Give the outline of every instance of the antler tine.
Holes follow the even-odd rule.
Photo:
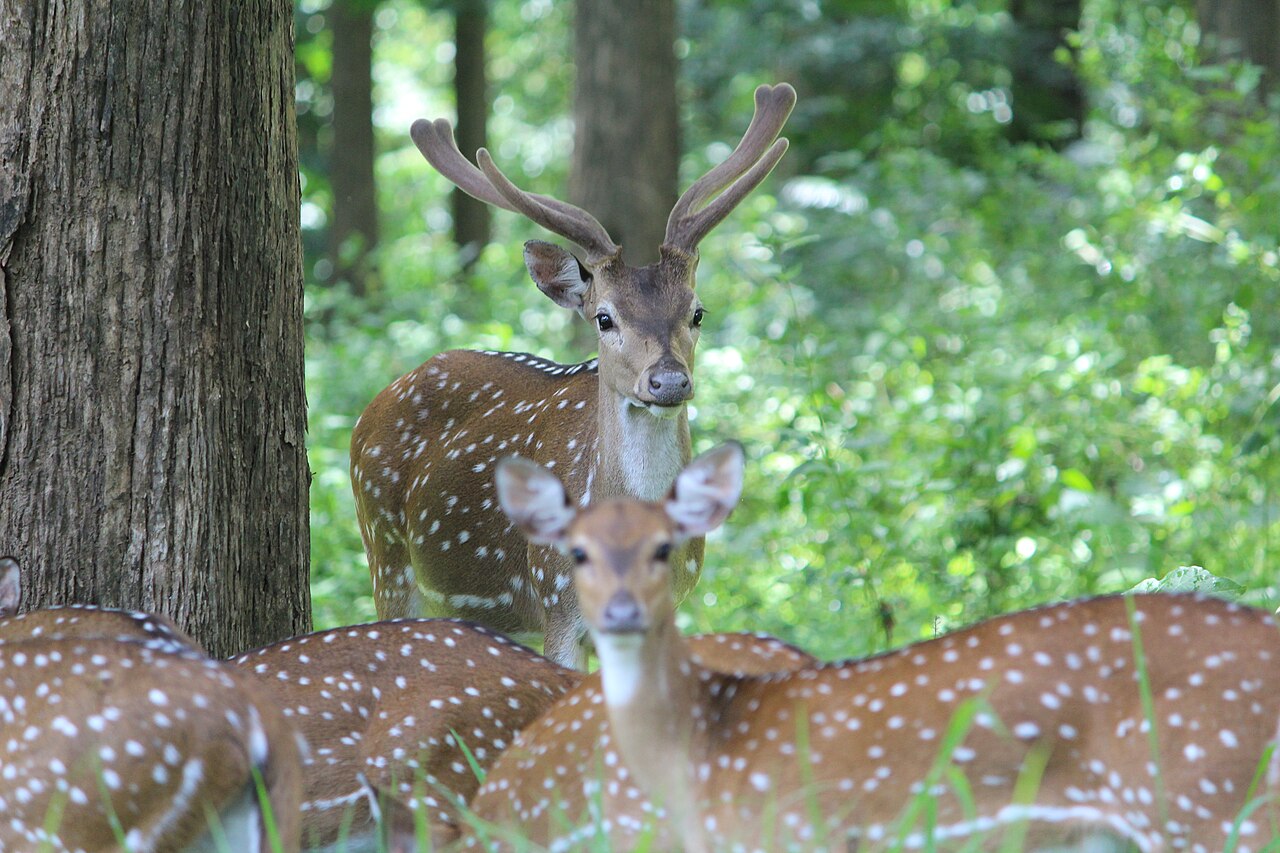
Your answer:
[[[510,207],[543,227],[572,241],[586,250],[590,263],[615,255],[620,248],[612,240],[604,227],[590,214],[581,208],[544,195],[523,191],[508,179],[495,164],[486,149],[482,148],[477,151],[477,162],[489,182],[504,198]]]
[[[434,121],[419,119],[411,125],[410,134],[419,150],[435,169],[466,193],[479,200],[503,209],[523,215],[547,229],[574,242],[587,251],[590,260],[595,261],[613,255],[618,249],[602,225],[584,210],[550,197],[520,190],[498,169],[485,149],[479,149],[477,156],[483,171],[467,160],[458,147],[449,121],[442,118]]]
[[[713,168],[686,190],[673,208],[668,220],[665,243],[689,251],[695,250],[698,242],[768,175],[786,150],[786,140],[776,140],[796,102],[796,91],[788,84],[782,83],[775,86],[761,85],[755,90],[755,112],[748,128],[738,145],[725,161]],[[718,193],[722,193],[714,203],[697,213],[692,212]]]
[[[434,121],[419,119],[412,124],[410,131],[411,137],[422,154],[437,171],[469,195],[481,201],[512,212],[520,212],[507,201],[492,185],[482,172],[466,159],[457,146],[451,125],[448,120],[442,118]]]
[[[688,217],[673,226],[669,224],[667,244],[692,252],[705,236],[713,229],[757,186],[763,181],[778,163],[789,147],[788,139],[780,138],[775,141],[760,159],[701,211],[697,215]]]

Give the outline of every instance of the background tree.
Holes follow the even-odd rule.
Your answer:
[[[355,294],[363,295],[375,285],[377,269],[372,257],[379,240],[378,215],[374,169],[375,147],[373,119],[372,45],[377,0],[335,0],[328,13],[333,37],[332,85],[333,101],[333,139],[330,160],[330,174],[333,196],[333,213],[330,237],[335,275],[341,280],[347,280]]]
[[[460,149],[470,158],[479,148],[487,146],[487,128],[490,105],[487,82],[485,40],[487,29],[487,0],[454,0],[455,39],[454,86],[457,114],[455,133]],[[490,207],[455,188],[450,195],[455,243],[463,250],[463,263],[472,263],[490,238]]]
[[[1010,59],[1012,108],[1011,134],[1017,141],[1046,141],[1060,146],[1081,136],[1086,112],[1085,93],[1075,73],[1073,62],[1063,61],[1062,54],[1069,55],[1068,36],[1079,28],[1082,0],[1009,0],[1009,11],[1014,27]]]
[[[580,0],[575,4],[574,51],[577,72],[574,94],[575,137],[570,192],[572,202],[592,212],[623,249],[629,263],[637,266],[655,260],[665,231],[666,219],[676,200],[680,145],[676,92],[675,17],[674,0]]]
[[[83,15],[59,14],[46,2],[4,4],[0,13],[0,286],[0,397],[0,551],[16,556],[28,570],[29,606],[75,601],[139,607],[170,614],[218,656],[309,628],[310,616],[298,198],[291,19],[289,3],[93,2]]]
[[[1264,72],[1264,88],[1274,90],[1280,77],[1280,0],[1197,0],[1196,6],[1197,18],[1209,41],[1211,50],[1219,59],[1241,59],[1261,67]]]

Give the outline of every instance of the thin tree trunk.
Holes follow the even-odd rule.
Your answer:
[[[1219,59],[1243,59],[1262,67],[1265,73],[1263,81],[1265,89],[1274,89],[1280,79],[1280,0],[1198,0],[1196,7],[1197,18],[1211,50]]]
[[[329,16],[333,34],[332,90],[333,94],[333,149],[329,158],[331,185],[333,193],[333,222],[330,236],[336,280],[347,280],[355,294],[362,295],[375,287],[376,268],[371,255],[378,242],[378,225],[374,166],[375,152],[372,87],[372,51],[373,19],[377,4],[371,0],[337,0],[330,9]]]
[[[456,136],[460,149],[469,157],[486,144],[489,105],[487,89],[485,38],[487,27],[486,0],[457,0],[455,19],[455,86],[458,120]],[[455,241],[463,253],[464,262],[470,264],[490,240],[490,213],[488,205],[472,198],[456,188],[451,197]]]
[[[1009,11],[1018,31],[1010,62],[1013,73],[1010,87],[1013,100],[1013,118],[1009,136],[1016,141],[1041,141],[1062,147],[1081,137],[1087,108],[1085,92],[1072,66],[1057,60],[1059,49],[1072,50],[1067,36],[1080,27],[1081,0],[1011,0]]]
[[[675,204],[680,148],[676,95],[675,20],[674,0],[578,0],[575,9],[575,56],[577,72],[574,111],[576,126],[570,193],[572,201],[594,214],[624,249],[629,264],[645,264],[656,260],[670,209]]]
[[[0,302],[0,553],[12,554],[27,568],[28,606],[77,601],[137,607],[170,614],[218,656],[309,628],[307,495],[297,168],[291,6],[286,0],[82,2],[0,0]]]

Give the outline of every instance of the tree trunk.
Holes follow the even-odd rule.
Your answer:
[[[1265,71],[1263,81],[1265,89],[1274,89],[1280,79],[1280,0],[1198,0],[1196,7],[1197,18],[1212,54],[1220,59],[1243,59],[1259,66]]]
[[[460,150],[468,157],[473,157],[477,149],[486,146],[487,124],[489,105],[487,89],[485,38],[487,26],[486,0],[458,0],[455,16],[455,88],[458,120],[456,134]],[[455,242],[462,251],[464,264],[473,262],[490,239],[490,211],[488,206],[455,188],[451,197]]]
[[[1082,134],[1087,105],[1084,89],[1072,67],[1059,61],[1056,55],[1060,48],[1071,50],[1067,35],[1080,28],[1081,0],[1010,0],[1009,11],[1016,28],[1009,65],[1012,71],[1011,92],[1013,100],[1013,117],[1008,136],[1015,141],[1047,142],[1060,148],[1079,138]]]
[[[636,265],[656,261],[670,210],[675,203],[680,149],[675,88],[676,64],[674,53],[675,17],[673,0],[578,0],[575,9],[575,55],[577,72],[574,111],[576,126],[570,193],[572,201],[592,213],[625,250],[627,262]]]
[[[291,7],[287,0],[83,2],[0,1],[0,233],[0,552],[16,556],[26,569],[27,607],[77,601],[135,607],[169,614],[218,657],[307,629],[310,623],[301,275]]]
[[[372,50],[373,18],[377,3],[373,0],[336,0],[329,12],[333,38],[333,61],[331,82],[333,97],[333,148],[329,159],[333,204],[333,219],[330,237],[336,280],[348,281],[354,293],[362,296],[375,286],[376,267],[371,254],[378,244],[378,225],[374,169],[375,147],[372,117]]]

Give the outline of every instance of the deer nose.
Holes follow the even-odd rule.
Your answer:
[[[684,402],[692,397],[692,383],[688,373],[682,370],[664,368],[653,371],[650,375],[648,381],[648,387],[653,397],[653,401],[660,405],[671,406]]]
[[[626,591],[618,591],[611,596],[604,609],[602,629],[607,632],[639,632],[645,630],[642,614],[638,602],[632,594]]]

